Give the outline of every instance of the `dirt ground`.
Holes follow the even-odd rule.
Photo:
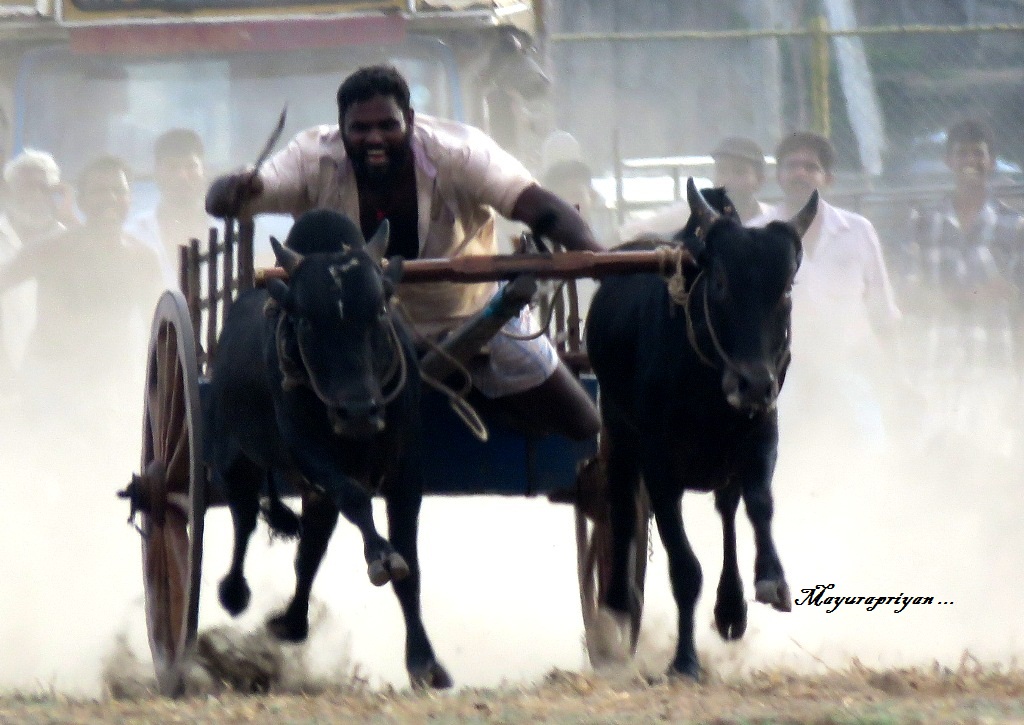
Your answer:
[[[956,670],[941,667],[871,670],[854,661],[844,671],[831,670],[821,675],[801,675],[785,671],[757,671],[733,680],[710,674],[702,684],[662,680],[653,683],[626,671],[601,675],[554,670],[538,683],[494,689],[463,689],[448,693],[426,693],[370,688],[357,675],[344,684],[319,685],[308,681],[290,690],[251,695],[222,687],[175,701],[155,696],[145,683],[108,682],[106,696],[97,700],[74,700],[55,694],[8,694],[0,698],[0,723],[276,723],[644,723],[653,722],[730,724],[763,723],[863,724],[872,723],[1024,723],[1024,669],[984,666],[966,655]]]

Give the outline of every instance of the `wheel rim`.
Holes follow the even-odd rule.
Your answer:
[[[601,650],[595,639],[598,625],[598,610],[610,583],[611,571],[611,530],[606,501],[589,500],[577,503],[575,514],[578,572],[582,616],[587,650],[592,666],[598,667],[606,663],[599,654]],[[648,541],[649,505],[645,489],[641,486],[636,499],[636,519],[635,536],[631,546],[629,581],[631,590],[629,620],[630,655],[635,655],[639,639],[644,601],[644,587],[648,554]],[[582,487],[594,498],[607,496],[606,485]],[[605,476],[602,465],[595,475]]]
[[[201,463],[198,391],[198,375],[193,334],[184,299],[176,292],[165,292],[158,303],[152,326],[147,366],[142,455],[142,477],[148,505],[141,518],[143,571],[149,639],[160,692],[172,696],[180,694],[184,684],[183,665],[194,644],[198,623],[198,598],[201,568],[201,547],[205,506],[205,470]]]

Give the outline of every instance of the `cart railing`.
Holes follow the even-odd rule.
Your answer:
[[[188,305],[195,339],[200,376],[208,373],[216,351],[217,340],[225,318],[236,296],[241,292],[254,287],[254,226],[251,220],[225,220],[223,231],[210,227],[205,249],[197,238],[179,247],[179,285]]]

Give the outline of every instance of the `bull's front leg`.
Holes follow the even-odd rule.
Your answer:
[[[356,526],[362,536],[369,579],[376,586],[382,586],[390,581],[401,579],[409,575],[409,567],[405,560],[377,530],[373,519],[372,499],[367,489],[354,479],[342,472],[340,464],[325,451],[312,450],[312,446],[294,448],[292,454],[296,464],[307,480],[322,489],[326,497],[349,522]]]
[[[412,686],[416,688],[448,688],[452,686],[452,678],[436,656],[422,620],[420,604],[420,570],[418,560],[418,518],[421,502],[420,488],[415,486],[414,480],[401,483],[397,490],[387,495],[387,509],[390,541],[408,564],[409,576],[392,582],[403,614],[406,628],[406,665]]]
[[[741,638],[745,632],[747,621],[747,605],[744,600],[742,580],[740,576],[737,556],[735,519],[741,495],[741,489],[731,481],[726,487],[715,490],[715,506],[721,518],[723,534],[723,565],[718,587],[714,615],[716,628],[723,639],[732,640]]]
[[[678,635],[676,652],[669,670],[669,676],[682,675],[696,680],[700,678],[701,670],[695,646],[694,625],[695,608],[702,586],[702,573],[700,564],[690,545],[684,529],[681,507],[681,494],[670,477],[652,467],[644,469],[644,478],[649,490],[651,503],[658,530],[667,554],[671,587],[678,610]]]
[[[755,546],[755,600],[768,604],[778,611],[792,611],[792,601],[790,592],[771,532],[771,524],[774,512],[771,484],[777,457],[777,433],[750,454],[744,457],[746,464],[739,473],[737,479],[741,487],[745,508],[753,529]]]
[[[309,632],[308,615],[309,601],[312,585],[327,548],[338,519],[338,509],[324,496],[315,492],[303,493],[302,502],[301,531],[295,563],[296,587],[292,600],[284,612],[268,620],[267,627],[277,638],[285,641],[300,642],[305,640]]]

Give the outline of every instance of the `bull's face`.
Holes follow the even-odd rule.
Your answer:
[[[384,379],[396,370],[396,357],[404,354],[396,336],[387,303],[387,285],[379,264],[387,245],[387,224],[382,224],[381,229],[366,246],[347,245],[341,253],[299,255],[271,240],[279,262],[289,272],[290,284],[276,281],[267,288],[287,315],[287,322],[293,329],[301,363],[310,386],[326,408],[328,419],[335,433],[348,438],[367,439],[383,430],[385,400],[381,389],[389,382]]]
[[[688,187],[691,208],[699,220],[699,233],[705,242],[699,261],[702,283],[694,285],[688,311],[697,320],[703,320],[710,346],[722,367],[722,389],[728,404],[740,411],[752,415],[769,411],[775,407],[789,360],[793,281],[802,258],[802,236],[815,216],[818,196],[816,192],[802,211],[790,222],[774,222],[763,228],[745,228],[734,218],[719,216],[698,193],[690,180]]]

